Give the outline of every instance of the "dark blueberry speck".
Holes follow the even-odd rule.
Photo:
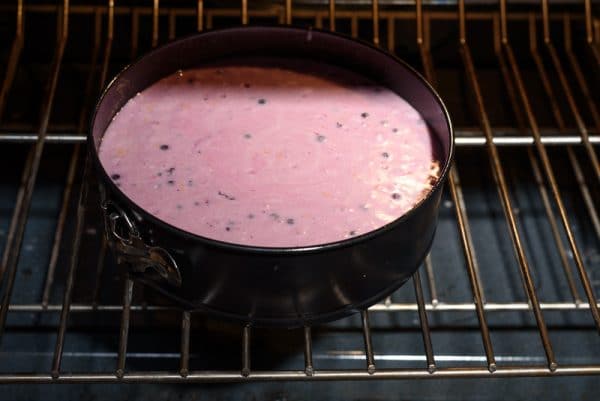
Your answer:
[[[325,136],[320,134],[316,134],[316,140],[319,142],[324,142],[326,138]]]
[[[187,184],[188,186],[192,186],[193,184],[193,180],[189,179],[191,180],[188,180]]]
[[[198,206],[201,204],[197,201],[195,201],[194,204],[194,206]]]
[[[349,235],[352,236],[356,235],[356,231],[353,230],[349,232]]]
[[[177,204],[176,207],[179,211],[180,210],[184,207],[180,204]]]
[[[166,172],[170,175],[172,175],[175,169],[176,168],[172,167],[166,170]]]
[[[223,197],[224,198],[228,200],[235,200],[235,197],[232,196],[225,193],[221,191],[218,191],[218,195]]]
[[[380,155],[385,158],[389,158],[389,154],[388,152],[384,152]]]
[[[160,149],[163,150],[167,150],[169,149],[169,145],[165,144],[164,144],[160,146]]]
[[[158,172],[157,175],[159,177],[163,176],[162,175],[162,172]]]
[[[251,85],[248,83],[244,83],[244,87],[246,88],[250,88]]]
[[[258,99],[258,104],[264,105],[265,103],[266,105],[266,100],[261,98],[262,99]]]
[[[115,181],[120,179],[122,177],[118,174],[112,174],[111,177],[114,181],[115,179]]]
[[[230,231],[232,229],[229,227],[225,227],[226,231]]]
[[[174,180],[169,180],[166,182],[170,185],[174,185]]]
[[[366,118],[370,115],[368,113],[364,112],[362,114],[361,112],[361,116],[362,118]]]
[[[271,213],[270,216],[271,217],[276,220],[278,220],[280,216],[276,213]]]
[[[247,215],[248,220],[249,219],[253,219],[255,217],[254,214],[251,213]]]
[[[340,122],[336,122],[336,124],[337,128],[341,128],[343,126]]]
[[[397,200],[399,200],[401,197],[402,196],[398,193],[394,193],[391,195],[392,199]]]
[[[398,128],[394,128],[393,127],[392,132],[397,133],[398,132]]]
[[[244,133],[244,138],[248,139],[252,138],[252,135],[248,133],[246,133],[245,135]]]
[[[287,224],[292,225],[295,223],[294,219],[292,218],[288,218],[286,221]]]

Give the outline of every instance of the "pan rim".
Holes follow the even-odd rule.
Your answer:
[[[87,145],[95,166],[99,171],[102,183],[109,186],[112,192],[117,194],[135,208],[136,212],[151,222],[163,228],[174,232],[183,238],[193,241],[198,241],[208,246],[235,252],[247,252],[266,255],[279,255],[304,254],[341,249],[363,243],[394,229],[410,218],[414,214],[438,191],[442,189],[454,159],[455,147],[454,140],[455,136],[453,127],[449,113],[441,97],[423,76],[406,62],[394,55],[364,40],[356,39],[340,33],[310,27],[253,25],[251,26],[240,26],[222,29],[211,29],[185,36],[171,41],[140,56],[134,61],[124,67],[104,88],[96,104],[91,118],[87,136]],[[246,245],[221,241],[198,235],[182,229],[158,218],[141,207],[122,191],[110,178],[100,161],[94,138],[94,127],[98,111],[109,91],[120,82],[123,75],[137,66],[142,60],[167,48],[200,37],[237,31],[254,31],[261,30],[311,32],[326,36],[333,36],[377,52],[392,60],[401,66],[420,82],[432,96],[443,114],[449,138],[449,149],[439,176],[430,191],[408,211],[392,221],[376,229],[354,237],[316,245],[291,247],[270,247]]]

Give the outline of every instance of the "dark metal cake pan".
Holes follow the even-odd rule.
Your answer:
[[[88,137],[89,150],[100,181],[107,239],[119,262],[137,279],[167,295],[186,308],[257,325],[298,326],[339,318],[371,305],[391,293],[409,279],[422,262],[430,247],[435,231],[441,194],[454,151],[452,127],[448,113],[441,99],[424,79],[404,62],[377,47],[342,35],[319,30],[289,27],[241,27],[205,32],[174,41],[152,51],[124,69],[107,87],[96,106]],[[158,80],[181,69],[189,69],[224,59],[257,56],[309,59],[339,66],[356,72],[395,92],[406,100],[422,115],[439,147],[440,176],[428,195],[403,216],[376,230],[342,241],[307,247],[280,248],[256,247],[221,242],[189,233],[162,221],[137,205],[113,183],[99,160],[98,151],[104,133],[114,116],[129,99]]]

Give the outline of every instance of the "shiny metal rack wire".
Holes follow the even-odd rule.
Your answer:
[[[2,259],[0,281],[3,289],[0,310],[0,336],[4,334],[8,314],[30,312],[59,315],[52,365],[47,371],[0,374],[0,382],[199,382],[273,380],[337,380],[588,375],[600,375],[600,353],[595,364],[563,364],[555,355],[544,316],[547,311],[587,311],[591,323],[600,331],[599,306],[583,256],[575,238],[547,147],[564,146],[596,237],[600,238],[599,208],[584,177],[593,175],[592,184],[600,185],[600,166],[597,155],[600,142],[600,114],[586,70],[581,65],[582,53],[574,51],[572,27],[577,24],[585,25],[585,57],[600,69],[600,22],[592,13],[593,7],[591,0],[571,4],[570,10],[552,11],[548,0],[532,5],[525,11],[510,12],[506,0],[469,12],[463,0],[443,8],[433,2],[351,1],[308,2],[287,0],[268,6],[252,7],[247,0],[241,0],[237,7],[207,8],[203,0],[182,2],[166,7],[156,0],[132,7],[110,0],[101,5],[71,4],[69,0],[61,0],[54,4],[28,4],[23,0],[16,0],[14,5],[1,7],[4,13],[14,13],[16,27],[0,91],[0,122],[7,104],[26,39],[24,28],[27,12],[41,13],[57,20],[57,40],[38,125],[33,132],[16,129],[0,132],[0,143],[32,142],[23,170]],[[303,330],[305,368],[301,370],[253,370],[251,357],[252,327],[241,327],[242,360],[238,371],[190,370],[190,330],[193,313],[166,306],[132,304],[133,280],[125,279],[121,304],[73,303],[72,298],[88,202],[88,184],[76,185],[77,168],[85,157],[84,146],[86,124],[94,91],[106,84],[114,41],[116,16],[129,16],[131,26],[131,58],[138,54],[141,16],[151,16],[151,46],[158,46],[160,23],[166,20],[169,40],[176,37],[176,25],[179,17],[195,17],[197,31],[211,29],[218,17],[239,17],[242,24],[251,24],[254,18],[272,17],[282,24],[292,24],[296,18],[311,20],[314,27],[335,30],[341,18],[350,21],[351,35],[359,38],[359,22],[371,21],[371,40],[378,46],[382,41],[380,24],[387,24],[385,43],[392,52],[395,47],[395,24],[416,21],[416,40],[424,75],[435,86],[438,80],[430,46],[432,21],[453,21],[457,25],[456,50],[460,55],[468,89],[474,96],[477,127],[458,127],[456,144],[461,147],[479,147],[486,151],[527,298],[526,302],[488,302],[481,282],[482,274],[474,247],[468,212],[458,170],[452,168],[448,185],[465,262],[466,271],[474,302],[447,302],[437,296],[439,284],[429,257],[423,269],[412,277],[415,302],[399,303],[390,298],[361,313],[364,369],[323,370],[313,361],[311,327]],[[46,277],[40,302],[32,304],[14,304],[11,298],[34,189],[44,148],[52,143],[69,144],[72,149]],[[522,231],[505,173],[506,160],[500,156],[499,147],[525,147],[560,258],[564,277],[568,284],[572,298],[555,302],[540,302],[532,277],[530,262],[524,249]],[[121,313],[117,365],[112,372],[67,373],[60,370],[70,314],[92,314],[101,312]],[[125,369],[131,314],[165,310],[181,315],[180,370],[168,372],[136,372]],[[94,16],[94,38],[84,99],[76,126],[49,133],[49,124],[66,47],[72,32],[69,22],[74,13]],[[423,368],[377,368],[377,353],[385,356],[385,350],[374,350],[369,315],[417,311],[425,353]],[[479,366],[438,367],[433,349],[428,315],[475,310],[482,343],[485,363]],[[499,311],[529,311],[533,313],[545,357],[544,363],[527,366],[498,363],[487,321],[488,314]],[[517,123],[515,127],[492,127],[488,113],[492,99],[487,99],[482,90],[466,27],[475,21],[491,24],[494,40],[492,44]],[[551,102],[555,128],[541,128],[531,107],[534,96],[527,91],[512,44],[517,38],[509,32],[508,21],[523,21],[528,27],[531,58],[543,84],[543,95]],[[53,287],[70,204],[73,197],[77,199],[76,221],[62,304],[50,303],[50,294]],[[556,75],[575,127],[568,127],[548,76],[549,69]],[[563,43],[554,43],[550,32],[553,20],[564,26]],[[107,244],[102,242],[96,265],[96,276],[102,274]],[[582,106],[591,117],[592,124],[588,126],[582,116]],[[420,274],[424,274],[430,298],[426,299]],[[542,25],[542,47],[538,46],[538,25]],[[583,171],[581,154],[592,168]],[[100,70],[99,79],[94,79],[96,68]],[[584,152],[575,153],[575,147],[583,148]],[[84,178],[89,168],[84,162]],[[97,300],[97,285],[92,299]]]

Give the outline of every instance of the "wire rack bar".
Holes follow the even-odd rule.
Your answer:
[[[378,0],[373,0],[371,2],[372,8],[372,12],[373,34],[373,43],[378,47],[380,43],[379,36],[380,31],[379,28],[380,15],[379,10],[379,4]]]
[[[358,18],[357,16],[353,16],[352,18],[351,16],[351,34],[352,38],[358,38]]]
[[[565,74],[562,65],[550,36],[549,5],[547,0],[542,0],[543,29],[544,33],[543,37],[545,46],[552,61],[554,68],[558,75],[562,90],[565,96],[571,112],[575,120],[577,127],[580,132],[581,138],[590,159],[593,171],[599,181],[600,179],[600,163],[593,147],[589,141],[589,136],[588,131],[574,98],[573,93],[568,82]]]
[[[60,369],[65,335],[67,330],[68,320],[72,299],[72,292],[77,268],[79,264],[79,256],[83,231],[88,198],[89,184],[87,178],[90,171],[90,162],[86,156],[83,171],[83,178],[79,193],[76,215],[76,222],[73,243],[73,248],[65,287],[61,312],[52,366],[52,375],[57,378],[60,374]],[[115,3],[112,0],[108,2],[108,15],[107,46],[105,50],[105,57],[102,69],[100,86],[102,86],[107,73],[108,63],[112,41],[114,23],[113,21],[114,13],[112,9]],[[95,39],[97,43],[93,56],[94,63],[97,59],[97,51],[99,48],[99,29],[96,29]],[[87,108],[84,102],[80,124],[82,131],[87,112]],[[88,81],[90,89],[93,86],[92,81],[95,63],[90,70]],[[125,296],[124,301],[123,314],[128,316],[130,311],[126,310]]]
[[[132,301],[134,282],[128,276],[124,283],[123,302],[121,322],[119,336],[119,342],[117,366],[116,369],[115,374],[117,378],[123,378],[125,372],[126,356],[128,341],[130,323],[131,301]]]
[[[396,35],[395,28],[395,19],[390,17],[388,18],[387,19],[387,50],[392,53],[396,52],[395,51],[395,39]]]
[[[248,23],[248,5],[247,0],[241,0],[241,22],[243,25],[247,25]]]
[[[372,20],[372,5],[370,0],[366,0],[365,7],[335,8],[336,19],[350,19],[355,16],[359,20]],[[408,11],[411,7],[379,7],[380,20],[391,18],[414,21],[415,17],[414,11]],[[115,15],[130,15],[135,11],[141,16],[152,16],[153,10],[153,3],[147,2],[150,6],[138,5],[132,7],[127,5],[115,5]],[[192,6],[193,2],[189,1],[188,6],[159,8],[159,16],[165,16],[172,12],[177,16],[190,16],[197,17],[197,7]],[[328,12],[324,10],[318,10],[297,0],[294,4],[303,5],[293,8],[293,16],[303,18],[314,18],[316,14],[328,16]],[[276,17],[284,12],[284,6],[274,5],[270,7],[256,8],[248,8],[248,16],[265,17]],[[241,8],[210,7],[210,8],[203,7],[205,17],[212,16],[237,17],[241,16]],[[98,10],[103,14],[107,12],[106,6],[85,4],[71,4],[70,9],[70,15],[94,14]],[[23,13],[56,13],[56,5],[23,3]],[[427,14],[437,20],[456,20],[456,12],[443,7],[428,9]],[[466,16],[468,20],[484,20],[491,21],[498,12],[494,11],[480,10],[476,11],[469,11]],[[585,15],[575,12],[552,13],[549,17],[551,21],[560,21],[568,14],[574,21],[585,23]],[[511,21],[522,21],[529,19],[530,11],[512,11],[506,16]],[[16,12],[17,6],[13,5],[1,4],[0,11]],[[542,15],[536,15],[536,19],[541,21]],[[430,2],[425,0],[422,4],[426,5]],[[406,5],[414,6],[414,1]],[[379,5],[386,3],[379,0]],[[335,5],[343,3],[338,0]],[[540,2],[532,0],[536,5]]]
[[[369,316],[368,311],[364,310],[365,311],[361,311],[361,319],[363,331],[363,336],[365,351],[367,372],[372,375],[376,370],[374,356],[372,343],[371,332],[369,321]]]
[[[42,305],[47,305],[49,301],[52,285],[54,281],[54,277],[64,230],[73,184],[75,177],[77,165],[79,161],[80,145],[78,144],[75,146],[70,159],[62,202],[52,247],[49,265],[47,270],[47,274],[44,286],[42,298]]]
[[[428,254],[425,259],[424,263],[428,286],[431,297],[431,305],[435,305],[439,303],[437,292],[437,287],[433,270],[433,266],[431,262],[431,258],[429,254]]]
[[[0,122],[2,119],[3,113],[8,95],[8,93],[12,85],[23,46],[24,37],[23,26],[23,0],[18,0],[16,14],[16,28],[15,37],[13,42],[11,48],[5,75],[2,85],[0,88]]]
[[[496,364],[494,358],[493,347],[483,307],[484,303],[482,286],[474,248],[473,248],[465,205],[463,197],[456,165],[452,165],[448,177],[448,184],[455,209],[456,216],[470,284],[473,295],[483,343],[488,362],[488,368],[491,372],[496,369]],[[417,43],[419,47],[423,66],[427,78],[435,87],[437,82],[429,49],[429,36],[428,31],[431,25],[423,23],[422,0],[417,0],[416,4],[417,24]],[[459,10],[461,16],[464,16],[464,5]],[[425,26],[425,32],[422,30]]]
[[[595,40],[593,31],[592,22],[593,18],[592,13],[592,9],[591,0],[584,0],[585,12],[586,39],[588,46],[598,65],[600,65],[600,51],[597,46],[598,46],[597,40]]]
[[[61,22],[57,30],[57,48],[53,59],[48,88],[42,107],[42,111],[37,140],[33,149],[33,156],[31,160],[31,165],[28,164],[23,172],[24,181],[14,210],[5,250],[2,261],[0,278],[4,279],[4,274],[7,273],[5,289],[2,299],[2,308],[0,312],[0,336],[4,331],[8,309],[16,275],[16,271],[31,201],[45,143],[44,138],[47,133],[48,125],[58,81],[59,74],[68,35],[69,9],[69,0],[64,0],[59,12]]]
[[[458,128],[456,131],[455,145],[461,147],[478,147],[486,145],[487,141],[485,137],[481,135],[479,131],[473,131],[467,128],[462,129]],[[572,145],[580,145],[582,142],[580,136],[570,135],[555,135],[555,130],[549,130],[547,136],[541,137],[541,142],[545,145],[555,146]],[[534,145],[535,140],[532,136],[526,135],[519,136],[509,135],[494,136],[493,143],[498,146],[527,146]],[[71,144],[84,143],[87,136],[68,133],[54,133],[47,135],[44,139],[46,143],[53,144]],[[38,138],[37,134],[30,133],[10,132],[0,132],[0,143],[24,143],[35,142]],[[591,135],[590,142],[595,145],[600,144],[600,135]]]
[[[483,306],[484,311],[489,312],[508,312],[531,311],[531,306],[526,302],[486,302]],[[9,313],[29,313],[36,312],[53,313],[60,312],[62,308],[62,304],[50,304],[45,307],[41,303],[37,304],[11,304],[9,307]],[[463,311],[476,311],[475,303],[445,302],[438,302],[437,304],[427,303],[424,304],[425,309],[432,312]],[[122,305],[110,304],[79,304],[71,304],[70,311],[74,313],[97,312],[121,312],[123,308]],[[390,302],[386,303],[375,304],[369,308],[369,312],[398,312],[402,311],[413,312],[418,310],[418,303],[408,303]],[[580,303],[570,302],[540,302],[540,309],[550,311],[585,311],[589,309],[589,304],[585,302]],[[131,312],[179,311],[180,309],[176,307],[157,305],[131,305]]]
[[[557,249],[569,288],[575,303],[578,304],[582,302],[581,298],[575,284],[567,254],[561,237],[554,213],[552,209],[547,191],[544,185],[538,162],[530,148],[528,148],[527,152],[530,163],[532,167],[532,171],[541,197],[551,230],[554,241],[557,245]]]
[[[584,146],[589,155],[592,168],[595,172],[600,172],[600,164],[599,164],[592,146],[589,142],[587,130],[581,119],[560,64],[554,48],[549,38],[549,24],[547,18],[548,8],[547,4],[544,8],[545,17],[544,20],[544,41],[553,61],[555,68],[559,75],[560,80],[572,111],[577,121]],[[536,66],[546,94],[551,106],[552,114],[560,132],[566,132],[566,125],[559,107],[546,70],[537,49],[537,34],[535,26],[535,20],[531,17],[529,21],[530,39],[530,50],[535,61]],[[586,182],[581,171],[580,164],[571,146],[567,146],[566,148],[569,159],[590,218],[593,224],[598,237],[600,238],[600,220],[597,213]],[[562,240],[556,244],[563,248]],[[570,268],[564,271],[570,275]]]
[[[589,188],[586,182],[580,165],[572,148],[573,147],[567,147],[567,154],[573,169],[573,171],[583,199],[589,214],[590,220],[595,231],[597,237],[600,238],[600,219],[594,206],[594,202],[591,197]]]
[[[233,371],[196,371],[185,377],[173,372],[131,372],[118,379],[113,375],[101,373],[88,373],[66,374],[56,378],[46,374],[10,374],[0,376],[0,383],[4,384],[15,383],[159,383],[204,383],[227,382],[270,381],[307,381],[382,380],[431,379],[473,378],[543,377],[576,376],[600,375],[600,367],[589,365],[565,365],[559,367],[554,371],[549,371],[546,367],[528,366],[507,366],[499,368],[493,373],[484,368],[439,368],[433,374],[426,370],[402,369],[380,369],[374,375],[362,370],[319,370],[312,376],[306,376],[305,371],[253,371],[251,376],[247,377],[241,376],[239,372]]]
[[[467,42],[465,24],[464,0],[459,2],[459,15],[461,54],[469,80],[470,87],[474,93],[477,104],[478,115],[483,130],[486,135],[491,166],[497,189],[500,196],[503,209],[510,231],[511,238],[516,254],[526,293],[531,303],[538,327],[550,370],[556,369],[557,365],[537,296],[531,275],[529,264],[523,248],[522,241],[517,225],[513,210],[512,201],[509,194],[504,172],[497,149],[491,140],[493,135],[475,69]]]
[[[290,25],[292,22],[292,0],[285,0],[285,24]]]
[[[503,202],[505,213],[510,226],[513,241],[519,262],[520,273],[527,296],[530,301],[533,308],[533,312],[539,329],[540,337],[547,358],[548,364],[550,370],[555,370],[557,366],[545,322],[533,283],[530,271],[524,251],[519,238],[515,219],[511,209],[506,208],[507,204]],[[523,119],[516,106],[516,94],[508,75],[509,71],[502,51],[508,44],[506,37],[506,3],[500,2],[500,24],[494,22],[494,39],[496,55],[499,61],[500,66],[511,102],[515,111],[520,127]]]
[[[565,132],[566,128],[565,122],[559,107],[545,67],[538,51],[537,44],[537,34],[535,21],[532,17],[529,21],[530,41],[530,51],[534,60],[543,87],[551,106],[552,114],[560,132]],[[597,234],[600,239],[600,222],[586,182],[581,171],[580,164],[571,146],[566,146],[567,154],[588,213]],[[537,162],[530,148],[528,153],[543,201],[552,227],[554,237],[560,253],[565,253],[564,245],[560,237],[554,215],[551,209],[546,190],[542,182],[540,170]],[[574,285],[571,270],[567,265],[563,265],[567,280]],[[545,22],[544,35],[549,35],[549,28],[547,22]],[[595,153],[590,153],[590,162],[594,164]],[[580,129],[582,140],[587,133]],[[561,66],[555,66],[558,71]],[[547,14],[547,5],[545,8]],[[561,70],[558,74],[562,74]]]
[[[412,277],[419,314],[419,319],[422,332],[422,336],[425,352],[428,372],[432,373],[436,370],[436,366],[428,320],[425,307],[424,306],[424,297],[419,272],[417,271]]]
[[[52,365],[52,375],[57,376],[59,375],[65,336],[67,328],[68,320],[72,298],[72,293],[74,285],[77,267],[79,266],[79,252],[81,245],[81,238],[83,233],[84,219],[86,209],[88,190],[88,185],[85,181],[90,169],[89,162],[86,160],[84,164],[84,169],[83,173],[84,181],[81,186],[79,195],[76,218],[75,232],[73,242],[73,249],[68,270],[62,305],[54,355]],[[52,278],[50,273],[54,274],[54,271],[48,271],[48,278]],[[48,305],[43,299],[42,306]],[[48,288],[52,284],[47,281]]]
[[[26,160],[21,176],[15,203],[15,211],[22,206],[29,170],[30,171],[34,156],[34,147],[31,147],[27,155]],[[13,213],[8,232],[5,249],[2,257],[2,261],[0,267],[0,284],[2,283],[5,276],[9,253],[7,251],[8,245],[13,243],[17,230],[17,219],[15,214]],[[5,309],[7,306],[2,304],[1,308]]]
[[[336,11],[335,0],[329,0],[329,15],[328,13],[329,21],[329,28],[332,32],[336,30]]]
[[[181,344],[181,348],[180,367],[179,371],[181,376],[184,377],[189,374],[190,343],[191,315],[189,311],[182,311],[182,321]]]
[[[305,370],[305,374],[308,376],[312,376],[314,373],[314,369],[312,351],[312,339],[311,328],[307,326],[308,327],[304,327],[304,348]]]
[[[104,50],[104,55],[100,75],[99,86],[103,87],[108,75],[109,62],[112,51],[112,47],[114,34],[114,0],[108,0],[107,9],[107,35]],[[105,236],[101,236],[100,248],[97,262],[94,288],[92,296],[92,304],[97,305],[102,274],[104,269],[105,262],[104,264],[107,247],[107,241]],[[84,181],[88,178],[84,175]]]
[[[508,39],[506,12],[506,0],[500,0],[500,7],[501,29],[501,40],[503,52],[499,54],[506,57],[511,70],[513,79],[527,118],[528,123],[535,140],[535,146],[541,159],[543,168],[557,205],[562,224],[566,234],[585,293],[591,306],[590,311],[599,330],[600,330],[600,314],[590,281],[585,269],[582,258],[571,228],[550,161],[545,148],[541,141],[541,136],[536,119],[534,115],[531,107],[529,98],[522,80],[521,73],[518,66],[511,46]],[[541,317],[541,312],[536,310],[536,316]]]
[[[153,0],[152,21],[152,46],[153,48],[157,46],[158,45],[159,33],[159,0]]]
[[[600,130],[600,114],[590,94],[589,88],[584,76],[577,58],[574,53],[572,47],[572,38],[571,19],[570,15],[564,15],[563,24],[564,46],[565,52],[570,65],[579,87],[581,95],[584,99],[590,112],[595,125],[596,130]]]
[[[198,0],[197,7],[197,31],[199,32],[203,30],[204,26],[204,4],[203,0]]]
[[[80,157],[80,144],[77,144],[73,150],[69,164],[66,181],[64,188],[61,206],[54,238],[42,296],[42,305],[48,304],[59,254],[65,226],[71,195]],[[91,99],[95,69],[97,62],[100,46],[101,14],[97,11],[94,21],[94,43],[90,63],[91,67],[88,74],[84,98],[84,104],[81,111],[78,126],[78,132],[84,132],[88,114],[88,110]]]
[[[114,21],[115,9],[114,0],[108,0],[107,15],[107,38],[105,43],[104,54],[100,78],[100,87],[103,87],[107,79],[109,64],[110,57],[112,52],[112,47],[114,35]]]
[[[243,329],[242,336],[242,363],[241,376],[246,377],[250,376],[251,370],[251,353],[250,349],[251,341],[251,325],[245,325]]]

